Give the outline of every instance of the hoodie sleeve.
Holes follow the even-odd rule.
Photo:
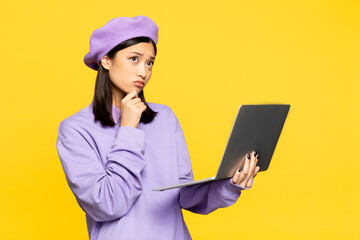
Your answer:
[[[224,179],[222,180],[214,181],[181,188],[180,193],[179,203],[181,207],[192,212],[202,214],[207,214],[219,208],[227,207],[235,203],[241,194],[241,190],[248,189],[250,188],[244,188],[232,183],[231,179]],[[174,123],[175,121],[175,133],[177,148],[177,154],[179,177],[179,183],[191,181],[194,179],[192,169],[189,153],[182,128],[176,116],[171,109],[171,113]]]
[[[142,130],[131,127],[120,127],[111,148],[106,156],[106,166],[104,167],[99,158],[93,146],[89,145],[89,136],[85,137],[72,122],[64,121],[60,123],[58,136],[56,144],[59,157],[69,186],[82,209],[92,218],[96,221],[110,221],[122,217],[129,210],[141,193],[142,189],[142,181],[140,173],[146,165],[144,158],[145,140],[145,134]]]

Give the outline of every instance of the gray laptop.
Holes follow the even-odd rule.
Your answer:
[[[290,105],[278,104],[269,104],[265,105],[241,105],[238,110],[224,153],[216,175],[215,177],[208,178],[200,180],[183,183],[170,186],[153,189],[155,191],[160,191],[203,183],[232,177],[239,168],[243,166],[246,154],[255,151],[259,153],[260,157],[257,165],[261,167],[259,171],[264,171],[268,169],[272,157],[290,107]]]

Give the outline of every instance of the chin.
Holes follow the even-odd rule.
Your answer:
[[[137,88],[134,89],[137,91],[138,95],[143,89]]]

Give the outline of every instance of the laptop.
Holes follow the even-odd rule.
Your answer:
[[[267,170],[271,160],[290,107],[288,104],[267,104],[265,105],[241,105],[238,109],[237,113],[224,153],[217,171],[216,176],[209,178],[153,189],[155,191],[160,191],[199,184],[227,178],[232,178],[237,170],[245,164],[245,156],[253,151],[259,152],[260,158],[257,164],[260,168],[259,172]]]

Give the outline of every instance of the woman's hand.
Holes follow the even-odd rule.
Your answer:
[[[138,125],[140,121],[142,113],[146,110],[146,106],[141,100],[138,96],[137,92],[138,91],[134,90],[130,92],[122,99],[121,104],[121,121],[120,125],[121,127],[125,126],[129,126],[137,128]]]
[[[239,186],[248,188],[252,186],[254,177],[256,176],[260,168],[259,166],[256,166],[258,162],[259,156],[255,151],[251,152],[253,153],[247,154],[243,168],[238,170],[233,177],[232,180],[233,183],[239,185]]]

